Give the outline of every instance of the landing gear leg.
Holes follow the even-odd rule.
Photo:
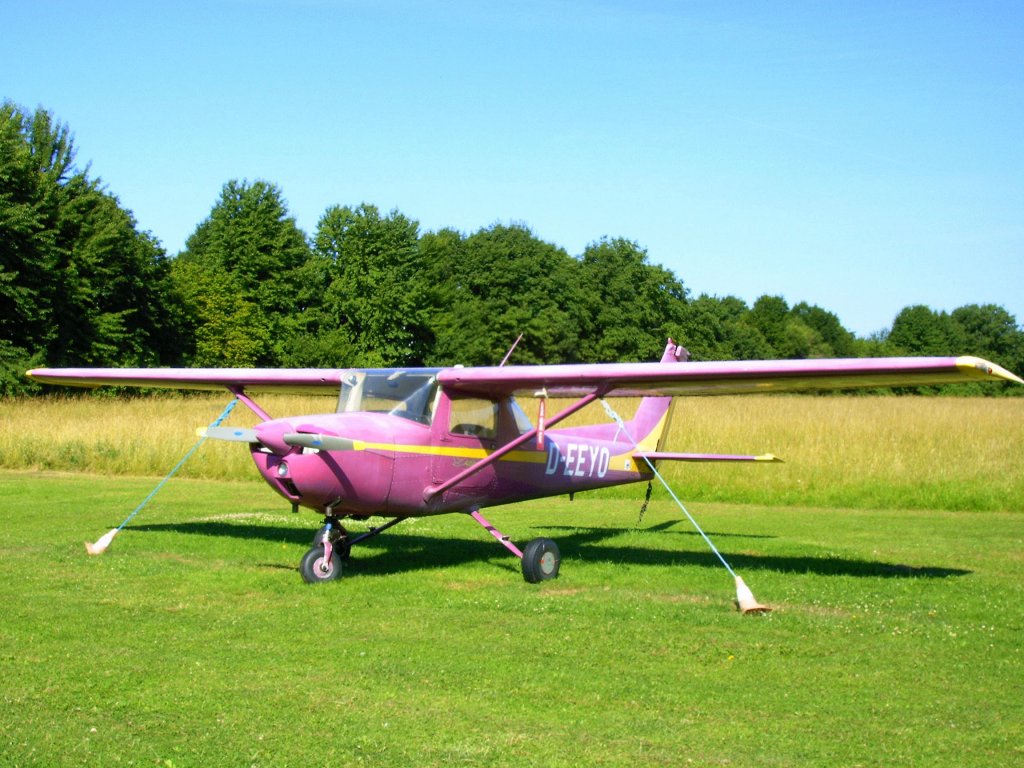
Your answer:
[[[513,554],[520,558],[522,571],[525,580],[530,583],[537,583],[541,581],[557,578],[560,564],[560,554],[557,546],[554,541],[546,538],[537,538],[530,541],[524,551],[520,551],[511,541],[509,537],[503,534],[487,521],[477,509],[470,513],[471,517],[494,537]]]
[[[342,562],[348,560],[350,551],[347,532],[335,516],[326,516],[323,524],[314,537],[312,548],[305,554],[300,563],[299,570],[303,580],[309,583],[320,583],[339,579],[342,574]]]
[[[349,534],[336,517],[325,517],[323,525],[315,532],[312,542],[313,546],[324,544],[327,540],[337,548],[344,550],[341,554],[344,560],[348,558],[350,548],[347,545]]]
[[[341,578],[343,562],[349,559],[351,547],[358,543],[368,540],[399,523],[406,518],[395,518],[358,536],[350,537],[348,532],[341,526],[337,518],[329,515],[325,519],[324,524],[318,531],[314,538],[313,547],[305,554],[300,563],[299,570],[302,577],[307,583],[320,583]]]

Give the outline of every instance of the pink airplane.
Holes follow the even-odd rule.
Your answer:
[[[455,512],[467,513],[521,560],[523,578],[532,583],[557,577],[561,559],[553,540],[536,537],[521,550],[480,515],[483,507],[651,480],[656,463],[670,461],[772,461],[775,457],[672,453],[662,450],[674,396],[740,394],[866,387],[919,385],[980,380],[1024,381],[997,365],[972,357],[882,358],[815,360],[688,362],[688,353],[670,339],[660,363],[373,369],[35,369],[27,374],[37,382],[90,387],[109,385],[229,391],[263,421],[253,428],[209,427],[207,437],[246,443],[264,480],[296,510],[305,506],[324,516],[324,523],[298,567],[305,581],[315,583],[338,579],[352,547],[408,518]],[[301,393],[338,392],[337,412],[272,419],[250,396],[262,392]],[[554,430],[555,425],[593,402],[608,397],[642,397],[632,420]],[[340,521],[372,516],[392,518],[360,535],[350,535]],[[515,397],[539,399],[536,424],[521,409]],[[548,414],[548,398],[571,399],[564,407]]]

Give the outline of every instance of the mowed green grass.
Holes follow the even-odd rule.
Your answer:
[[[732,608],[733,582],[660,490],[638,529],[640,488],[614,499],[583,495],[491,510],[491,520],[520,543],[540,534],[558,539],[564,559],[557,581],[528,586],[513,559],[472,521],[459,515],[409,520],[355,552],[343,580],[307,587],[294,569],[319,521],[312,514],[293,516],[259,483],[175,479],[101,557],[87,557],[82,546],[118,523],[156,483],[155,479],[3,471],[0,479],[0,765],[287,766],[312,765],[435,766],[446,765],[1010,766],[1024,761],[1024,556],[1024,517],[1017,511],[951,511],[693,503],[691,509],[761,601],[776,607],[770,615],[742,616]]]

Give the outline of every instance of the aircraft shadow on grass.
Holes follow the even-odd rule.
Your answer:
[[[400,524],[396,529],[353,548],[352,563],[345,573],[371,575],[435,569],[479,561],[491,561],[503,568],[518,572],[519,563],[494,542],[486,539],[477,540],[424,535],[402,531]],[[563,559],[635,565],[690,565],[718,568],[722,565],[710,551],[673,551],[621,543],[601,544],[603,540],[620,535],[660,531],[659,535],[700,536],[694,531],[666,531],[676,520],[643,529],[537,526],[540,532],[562,531],[556,538]],[[943,578],[970,574],[970,570],[933,566],[917,566],[830,556],[798,556],[725,552],[726,559],[738,571],[765,570],[830,576]],[[129,530],[143,532],[165,532],[310,545],[314,530],[287,526],[248,525],[223,521],[135,525]],[[728,537],[770,539],[775,536],[716,533],[709,533],[713,540]]]

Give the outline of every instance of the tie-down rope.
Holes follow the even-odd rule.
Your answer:
[[[205,441],[208,437],[204,434],[200,438],[169,472],[121,524],[107,533],[94,543],[86,543],[86,550],[91,555],[102,554],[109,546],[113,539],[149,502],[159,491],[177,472]],[[219,426],[229,415],[238,401],[237,397],[231,400],[217,418],[211,423],[210,427]]]
[[[732,577],[737,578],[736,574],[725,559],[670,486],[648,457],[641,456],[654,474],[668,492],[672,498]],[[624,421],[605,399],[601,399],[600,401],[606,412],[618,425],[636,451],[641,452],[640,447],[630,433]]]

